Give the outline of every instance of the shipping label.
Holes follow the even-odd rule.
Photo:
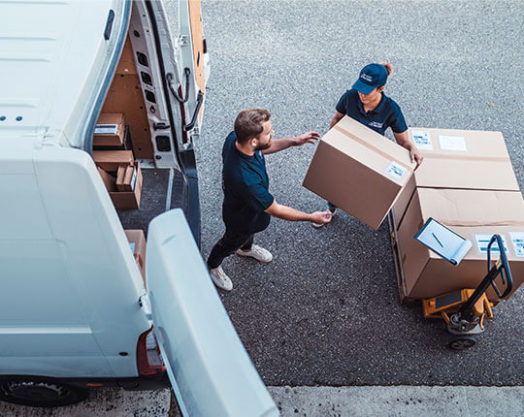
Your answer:
[[[406,172],[406,169],[397,163],[395,162],[391,162],[391,163],[386,170],[385,173],[391,177],[398,181],[402,181],[402,178]]]
[[[417,130],[413,130],[412,132],[413,136],[413,140],[416,147],[421,150],[433,150],[433,146],[430,133],[429,131]]]
[[[96,124],[94,132],[96,134],[117,134],[118,132],[118,125],[116,124]]]
[[[476,234],[475,237],[477,248],[479,253],[487,253],[487,249],[493,235],[489,234]],[[495,253],[499,252],[499,249],[497,241],[492,244],[491,251]],[[508,252],[508,246],[505,237],[501,236],[504,246],[506,252]]]
[[[524,258],[524,232],[510,232],[510,235],[513,246],[513,248],[517,257],[521,257]]]
[[[460,136],[451,136],[439,135],[439,142],[441,150],[458,151],[467,152],[466,141],[464,137]]]

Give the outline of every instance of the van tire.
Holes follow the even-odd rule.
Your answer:
[[[7,380],[0,380],[0,400],[16,404],[37,407],[54,407],[68,405],[76,403],[86,399],[88,395],[88,391],[75,386],[49,379],[34,379],[21,377]]]

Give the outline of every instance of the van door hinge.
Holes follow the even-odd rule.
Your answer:
[[[152,320],[152,310],[149,298],[147,294],[143,294],[145,295],[140,296],[138,301],[139,305],[143,310],[145,315],[148,320]]]
[[[182,35],[178,37],[177,42],[178,46],[183,47],[187,46],[189,43],[189,37],[186,35]]]

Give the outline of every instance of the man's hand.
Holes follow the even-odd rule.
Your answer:
[[[417,167],[415,168],[418,168],[422,162],[424,158],[423,154],[414,146],[413,146],[410,151],[410,154],[411,162],[415,162],[417,163]]]
[[[312,221],[317,224],[325,224],[330,222],[332,218],[332,214],[329,210],[323,212],[319,211],[312,213],[311,214],[311,221]]]
[[[292,146],[300,146],[305,144],[306,143],[314,143],[318,140],[320,136],[318,132],[313,131],[311,131],[292,138]]]

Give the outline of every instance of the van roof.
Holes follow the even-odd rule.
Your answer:
[[[67,134],[69,124],[74,121],[87,123],[88,106],[93,107],[93,93],[100,82],[100,65],[107,64],[116,48],[117,36],[111,36],[109,43],[103,38],[110,9],[121,10],[123,2],[108,0],[85,1],[49,0],[19,0],[15,2],[1,2],[2,13],[0,35],[0,75],[2,82],[0,93],[0,137],[29,137],[44,131],[46,136],[59,137]],[[82,144],[83,138],[68,138],[68,142],[73,146]],[[70,133],[78,132],[78,128],[69,127]],[[118,28],[116,18],[113,26]]]

